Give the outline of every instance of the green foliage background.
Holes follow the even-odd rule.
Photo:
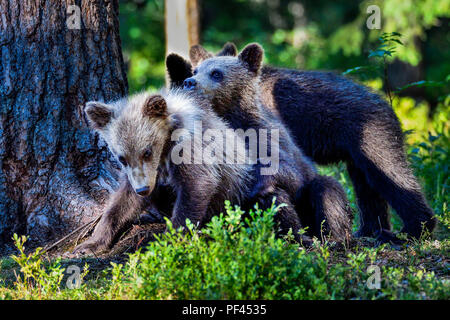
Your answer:
[[[201,41],[208,49],[217,50],[227,41],[234,41],[240,49],[248,42],[260,42],[266,50],[266,62],[273,65],[305,69],[326,69],[340,72],[366,63],[369,51],[373,48],[381,32],[398,32],[402,34],[405,46],[399,49],[395,57],[413,67],[419,66],[424,80],[443,81],[450,73],[450,0],[389,0],[379,1],[309,0],[296,1],[288,0],[199,0],[201,19]],[[164,0],[129,0],[121,1],[120,10],[121,34],[124,53],[129,65],[130,93],[145,87],[156,89],[164,85],[164,60],[165,50],[164,27]],[[366,21],[369,16],[366,12],[368,5],[379,5],[381,12],[381,30],[369,30],[366,26]],[[425,100],[435,104],[438,95],[442,94],[442,90],[426,89]]]

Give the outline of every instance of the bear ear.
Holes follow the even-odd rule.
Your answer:
[[[264,50],[263,49],[260,45],[256,43],[253,43],[246,46],[239,55],[239,60],[245,64],[251,72],[257,74],[259,71],[261,67],[264,54]]]
[[[227,42],[222,49],[222,50],[217,53],[216,56],[230,56],[234,57],[237,56],[238,51],[237,48],[234,43],[230,42]]]
[[[183,87],[183,81],[193,75],[192,71],[192,67],[190,63],[178,54],[172,53],[167,56],[166,61],[166,66],[170,82],[170,88]]]
[[[160,95],[152,95],[147,98],[143,107],[143,112],[144,116],[151,117],[151,118],[158,117],[163,117],[167,116],[167,104],[164,98]]]
[[[208,52],[200,45],[195,45],[190,48],[189,54],[192,65],[194,67],[198,66],[201,62],[207,59],[212,57],[212,54]]]
[[[89,123],[94,129],[99,130],[103,129],[112,119],[114,115],[114,111],[112,107],[108,105],[101,102],[95,101],[91,101],[86,104],[84,111],[87,117]]]

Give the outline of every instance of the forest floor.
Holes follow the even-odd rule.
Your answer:
[[[392,248],[388,245],[378,246],[372,238],[354,239],[349,245],[343,246],[330,243],[322,244],[316,243],[313,247],[306,250],[298,249],[313,260],[306,260],[312,270],[320,260],[326,259],[325,269],[313,271],[313,280],[327,282],[327,273],[331,276],[326,292],[295,296],[269,296],[269,298],[344,299],[450,299],[450,243],[447,227],[439,225],[433,239],[410,242],[399,250]],[[133,256],[145,261],[145,255],[156,248],[151,243],[157,243],[163,251],[168,249],[164,239],[155,240],[155,235],[162,235],[165,229],[165,224],[146,224],[132,226],[110,251],[90,257],[73,259],[65,257],[75,244],[71,242],[43,254],[38,258],[29,252],[15,258],[7,257],[0,260],[0,299],[106,299],[110,294],[112,299],[139,299],[144,297],[129,291],[130,281],[135,275],[137,269],[131,270],[129,266]],[[81,271],[87,266],[89,271],[83,278],[82,291],[70,289],[69,280],[71,273],[67,271],[77,265]],[[370,275],[368,268],[374,265],[380,268],[382,285],[380,289],[367,289],[366,283]],[[336,297],[329,291],[340,290],[332,277],[336,272],[344,283],[343,292]],[[217,298],[203,292],[192,296],[179,296],[178,298]],[[147,298],[177,298],[176,296],[143,295]],[[174,268],[169,263],[154,267]],[[50,288],[45,294],[41,293],[47,284]],[[256,298],[251,296],[236,296],[231,298]],[[220,265],[222,257],[214,257]],[[25,280],[26,268],[30,276]],[[55,264],[54,262],[57,257],[63,257]],[[193,267],[187,262],[186,269]],[[177,240],[177,246],[184,241]],[[120,284],[121,289],[117,289],[118,280]],[[286,250],[278,246],[276,250]]]

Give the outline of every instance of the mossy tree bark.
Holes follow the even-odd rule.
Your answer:
[[[35,0],[0,0],[0,248],[9,243],[13,232],[28,234],[35,244],[42,244],[58,237],[70,230],[93,219],[101,212],[106,197],[117,185],[117,167],[111,159],[106,146],[87,128],[81,107],[89,100],[102,100],[107,101],[119,98],[127,93],[127,82],[119,37],[118,0],[61,0],[57,1]]]

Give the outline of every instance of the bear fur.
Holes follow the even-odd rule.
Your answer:
[[[115,241],[122,231],[134,221],[145,205],[158,201],[168,209],[163,214],[170,216],[174,228],[184,227],[187,219],[201,227],[215,214],[223,212],[225,199],[248,208],[255,197],[252,193],[258,176],[255,172],[256,167],[245,162],[244,149],[225,150],[224,156],[231,152],[236,163],[195,161],[196,151],[221,145],[215,138],[210,141],[190,139],[189,149],[181,149],[186,137],[174,139],[173,135],[179,130],[189,133],[195,132],[197,123],[201,123],[202,137],[209,129],[218,130],[225,133],[229,126],[205,105],[201,109],[192,97],[187,97],[185,93],[173,90],[161,95],[139,94],[108,104],[97,102],[90,102],[86,104],[85,112],[90,125],[106,142],[110,150],[122,165],[124,176],[120,189],[111,197],[110,204],[90,238],[74,250],[74,254],[85,254],[108,249]],[[294,212],[281,208],[275,219],[279,224],[283,235],[292,229],[297,241],[304,241],[307,246],[311,238],[297,234],[301,226],[298,215]],[[272,192],[284,202],[290,203],[292,195],[297,187],[295,179],[284,181],[283,186],[291,191],[290,195],[284,190]],[[173,154],[180,155],[181,150],[185,161],[175,164]],[[166,195],[165,190],[173,190]],[[234,139],[241,139],[237,134]]]
[[[316,163],[326,165],[341,161],[345,163],[354,187],[360,213],[360,227],[355,236],[378,237],[382,242],[399,240],[391,232],[388,204],[393,208],[403,221],[404,226],[402,231],[415,238],[420,237],[424,227],[429,233],[435,228],[436,220],[406,159],[404,148],[404,138],[400,123],[390,105],[366,87],[330,72],[304,71],[263,66],[260,72],[260,95],[264,105],[287,126],[296,144]],[[194,71],[199,63],[214,56],[199,46],[193,46],[190,53],[191,63],[176,55],[168,57],[168,71],[174,87],[182,84],[181,78]],[[237,50],[234,44],[228,42],[216,56],[233,57],[237,55]],[[175,60],[178,66],[173,68]]]
[[[346,195],[340,185],[332,178],[319,176],[310,161],[294,143],[290,134],[281,121],[265,108],[261,103],[259,91],[259,77],[263,56],[263,50],[258,44],[253,44],[246,47],[237,57],[225,56],[215,57],[209,56],[197,67],[193,76],[184,81],[192,83],[191,94],[199,100],[205,100],[209,102],[216,113],[234,128],[246,130],[250,129],[277,128],[279,132],[279,169],[276,174],[265,176],[259,176],[254,193],[258,195],[257,201],[264,204],[275,195],[278,202],[289,204],[281,210],[290,211],[289,217],[297,211],[301,221],[308,221],[312,223],[301,225],[309,227],[309,235],[321,237],[325,234],[329,234],[338,241],[348,240],[351,229],[351,213]],[[177,59],[175,55],[169,55],[167,59],[168,64]],[[295,180],[295,189],[289,188],[288,183]],[[317,192],[307,192],[305,188],[321,190]],[[174,74],[173,70],[168,72],[170,77]],[[307,203],[307,206],[299,203]]]

